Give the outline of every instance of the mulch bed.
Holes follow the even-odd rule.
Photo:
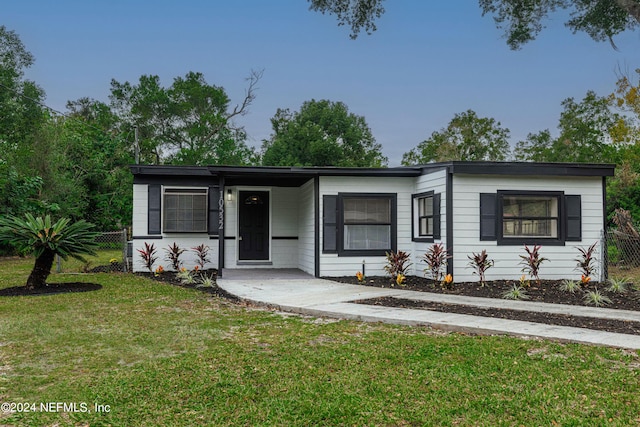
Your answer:
[[[45,288],[29,289],[25,286],[19,286],[1,289],[0,290],[0,297],[7,296],[30,296],[47,295],[64,293],[85,292],[94,291],[102,289],[102,285],[93,283],[74,282],[70,283],[48,283]]]
[[[388,297],[357,301],[356,303],[394,307],[419,309],[527,321],[539,323],[592,329],[613,332],[640,335],[640,322],[634,322],[586,317],[493,308],[476,307],[463,305],[428,302]],[[591,283],[583,290],[573,294],[559,289],[560,281],[543,280],[539,285],[534,282],[526,290],[529,297],[528,301],[587,306],[583,299],[585,291],[597,289],[613,301],[606,308],[640,311],[640,302],[637,291],[618,294],[605,291],[607,285],[600,283]],[[444,294],[494,298],[503,298],[503,293],[513,287],[514,281],[490,281],[483,288],[478,282],[455,283],[451,289],[444,288],[433,281],[422,277],[408,277],[405,286],[392,286],[388,277],[369,277],[363,285],[386,288],[393,288]],[[358,284],[356,277],[333,277],[328,279],[351,284]]]
[[[154,274],[142,272],[134,273],[134,274],[160,282],[189,289],[195,289],[201,292],[227,299],[233,302],[240,302],[239,298],[227,292],[216,285],[212,287],[198,287],[197,283],[189,284],[184,284],[176,278],[176,274],[173,272],[166,272],[159,274]],[[217,269],[209,269],[201,272],[200,274],[205,274],[209,277],[213,277],[214,281],[217,277]]]

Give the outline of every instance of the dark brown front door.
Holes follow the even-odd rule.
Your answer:
[[[238,203],[239,207],[239,260],[269,260],[269,192],[259,191],[240,191]]]

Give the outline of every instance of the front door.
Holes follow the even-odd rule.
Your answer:
[[[269,260],[269,192],[261,191],[240,191],[238,203],[239,207],[239,260]]]

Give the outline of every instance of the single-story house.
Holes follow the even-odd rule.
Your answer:
[[[540,278],[580,278],[576,270],[577,247],[586,247],[600,240],[605,224],[606,177],[614,175],[614,164],[588,164],[454,161],[410,167],[378,168],[296,167],[173,166],[134,165],[132,240],[134,272],[145,270],[137,251],[145,243],[155,243],[159,257],[157,264],[169,269],[163,249],[174,243],[187,250],[203,243],[211,247],[209,268],[228,269],[273,268],[296,268],[315,276],[351,276],[365,267],[367,276],[384,275],[385,252],[402,250],[411,253],[410,274],[422,275],[427,265],[420,259],[433,243],[442,243],[451,255],[446,269],[457,282],[478,280],[469,266],[468,256],[486,249],[495,266],[487,271],[487,280],[516,279],[522,275],[519,255],[524,255],[524,245],[542,245],[541,254],[550,260],[541,267]],[[195,267],[195,254],[188,250],[182,257],[187,268]]]

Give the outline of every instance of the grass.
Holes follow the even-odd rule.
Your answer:
[[[103,288],[95,292],[28,297],[5,297],[0,300],[0,402],[69,402],[110,405],[110,413],[24,413],[0,416],[0,425],[110,425],[114,426],[253,425],[470,425],[489,426],[512,425],[637,425],[640,421],[640,400],[636,398],[640,369],[639,352],[536,340],[443,333],[424,328],[305,318],[243,307],[199,292],[158,283],[136,276],[119,274],[53,275],[51,281],[83,281],[102,284]],[[25,282],[32,260],[0,260],[0,287],[16,286]]]
[[[68,258],[66,261],[60,258],[60,273],[76,273],[85,271],[100,265],[109,265],[111,259],[116,259],[118,263],[122,263],[122,249],[102,249],[97,252],[97,256],[85,256],[86,263],[73,258]],[[52,271],[54,272],[58,272],[57,259],[54,263]]]

